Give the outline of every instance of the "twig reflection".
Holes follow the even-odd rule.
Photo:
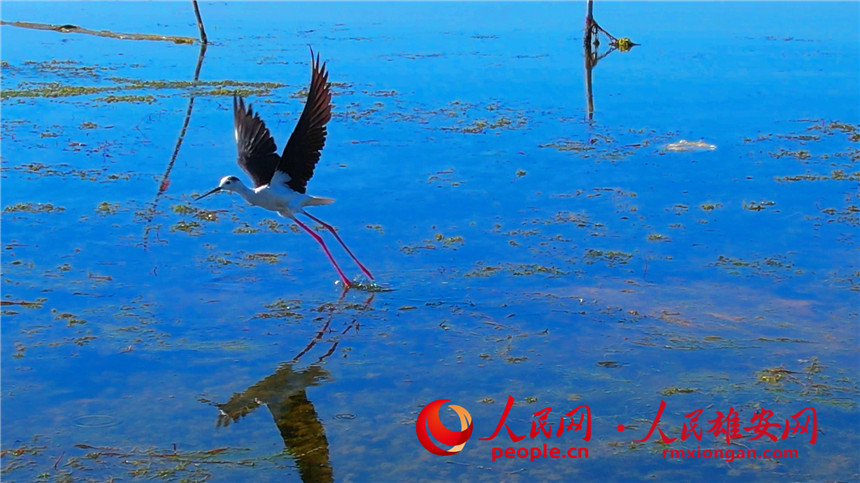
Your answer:
[[[583,39],[586,93],[587,117],[589,121],[593,120],[594,105],[593,100],[592,75],[592,71],[599,61],[615,51],[627,52],[633,47],[637,45],[629,39],[625,37],[617,38],[601,27],[596,21],[593,16],[593,0],[587,0],[587,12],[585,22],[585,34]],[[602,54],[599,53],[600,41],[598,36],[602,33],[608,37],[610,48]]]
[[[157,212],[157,208],[159,200],[162,195],[168,188],[170,184],[170,175],[177,158],[185,136],[193,108],[195,99],[194,91],[192,90],[189,98],[189,102],[181,129],[178,137],[171,157],[163,174],[154,198],[147,210],[146,226],[144,230],[143,243],[144,250],[148,249],[148,237],[150,232],[160,227],[152,227],[152,222]],[[193,78],[194,83],[198,81],[203,62],[207,48],[207,43],[201,43]]]
[[[599,43],[595,37],[594,48],[592,51],[592,42],[584,42],[584,56],[585,78],[586,91],[587,111],[588,120],[593,120],[594,107],[593,98],[592,70],[600,60],[604,58],[617,49],[616,47],[611,47],[604,53],[600,55],[598,51]]]

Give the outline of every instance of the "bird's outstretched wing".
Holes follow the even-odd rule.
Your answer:
[[[315,166],[320,158],[320,153],[324,145],[327,132],[325,125],[331,118],[331,94],[325,64],[320,65],[319,54],[315,58],[311,50],[312,62],[312,77],[306,104],[295,128],[286,146],[277,170],[286,173],[289,177],[288,186],[296,192],[305,193],[307,183],[313,175]]]
[[[253,111],[250,104],[246,110],[242,97],[234,96],[233,102],[234,118],[234,132],[238,150],[238,164],[252,179],[256,187],[268,184],[271,180],[280,160],[276,153],[276,145],[263,121]]]

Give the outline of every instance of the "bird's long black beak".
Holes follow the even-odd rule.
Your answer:
[[[195,198],[195,201],[198,201],[214,193],[216,193],[222,190],[223,189],[219,186],[204,194]]]

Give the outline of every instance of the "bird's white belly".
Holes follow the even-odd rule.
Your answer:
[[[254,190],[254,196],[252,200],[249,200],[252,204],[271,211],[282,212],[293,212],[301,208],[303,199],[308,196],[288,189],[273,189],[269,186],[264,186]]]

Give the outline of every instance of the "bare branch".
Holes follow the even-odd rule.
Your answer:
[[[180,44],[191,44],[195,43],[196,39],[188,37],[133,33],[122,33],[105,30],[97,31],[70,24],[58,25],[46,24],[30,22],[14,22],[0,21],[0,25],[4,25],[41,30],[47,30],[65,33],[77,33],[93,35],[104,37],[129,40],[143,40],[168,41]]]
[[[208,40],[200,13],[198,5],[197,0],[192,0],[194,10],[197,21],[198,28],[200,32],[200,39],[203,44],[208,44]]]

